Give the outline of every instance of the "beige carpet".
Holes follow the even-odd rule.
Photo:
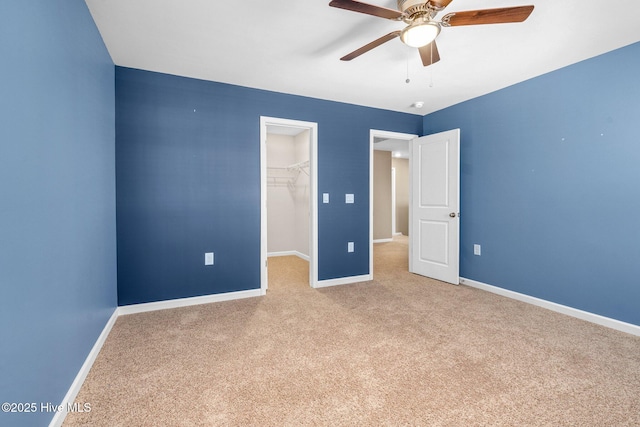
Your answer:
[[[91,404],[92,412],[69,414],[64,426],[202,426],[251,425],[268,426],[409,425],[436,426],[640,426],[640,338],[464,286],[449,285],[407,273],[407,238],[375,246],[375,281],[315,290],[308,287],[308,264],[295,257],[270,258],[270,291],[263,297],[119,317],[75,402]]]

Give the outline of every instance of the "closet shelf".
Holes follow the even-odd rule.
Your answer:
[[[295,172],[301,171],[305,173],[308,177],[309,175],[308,171],[309,165],[309,160],[301,162],[300,162],[287,166],[286,169],[290,171]]]
[[[275,166],[267,167],[267,184],[273,186],[288,186],[292,188],[297,180],[301,172],[302,172],[309,176],[308,167],[309,169],[309,160],[296,163],[286,166],[277,167]]]

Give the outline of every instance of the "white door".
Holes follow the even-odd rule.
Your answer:
[[[409,268],[410,272],[459,285],[459,143],[460,129],[448,131],[411,140],[410,175],[410,193]]]

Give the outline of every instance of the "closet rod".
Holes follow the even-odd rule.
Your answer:
[[[309,160],[307,160],[305,161],[299,162],[288,166],[287,168],[292,170],[306,168],[304,167],[309,167]]]

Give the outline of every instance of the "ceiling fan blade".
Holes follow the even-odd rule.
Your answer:
[[[349,61],[373,49],[378,46],[399,36],[401,31],[394,31],[384,36],[379,38],[356,50],[341,58],[339,58],[343,61]]]
[[[442,26],[454,26],[473,25],[486,24],[507,23],[522,22],[528,18],[534,8],[534,5],[525,6],[502,8],[477,10],[449,13],[442,18]]]
[[[435,63],[439,61],[440,59],[439,53],[436,44],[435,40],[429,44],[419,48],[420,57],[421,57],[423,65],[426,67]]]
[[[429,0],[429,3],[438,9],[441,10],[448,6],[453,0]]]
[[[393,20],[398,20],[403,16],[400,11],[360,2],[355,0],[332,0],[329,4],[329,6],[362,13]]]

